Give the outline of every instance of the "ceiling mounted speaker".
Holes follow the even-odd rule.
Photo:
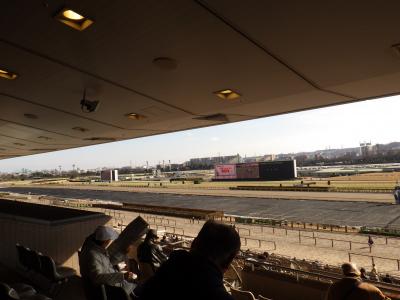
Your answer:
[[[211,121],[224,122],[229,122],[229,119],[227,115],[221,113],[217,113],[217,114],[208,115],[194,118],[194,119],[201,120]]]
[[[177,61],[173,59],[166,57],[158,57],[153,60],[153,64],[157,66],[159,69],[167,71],[176,69],[177,67]]]

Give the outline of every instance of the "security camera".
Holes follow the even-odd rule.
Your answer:
[[[93,101],[85,99],[82,99],[80,102],[82,111],[90,113],[91,112],[95,112],[97,110],[99,103],[99,101]]]
[[[99,103],[99,101],[94,101],[86,99],[86,89],[85,89],[83,94],[83,98],[80,102],[82,111],[87,113],[94,112],[97,110]]]

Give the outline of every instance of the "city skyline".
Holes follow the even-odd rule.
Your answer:
[[[400,140],[397,121],[400,104],[400,96],[395,96],[382,99],[364,101],[270,117],[172,133],[117,142],[8,159],[0,160],[0,172],[15,172],[24,168],[32,170],[57,169],[61,166],[65,170],[72,169],[73,164],[82,169],[93,169],[101,167],[144,166],[147,160],[151,166],[163,161],[174,163],[181,163],[191,158],[238,154],[242,156],[252,156],[270,154],[306,152],[331,148],[339,148],[357,147],[359,142],[370,141],[374,144],[379,143],[384,144]],[[103,157],[108,157],[106,162]]]

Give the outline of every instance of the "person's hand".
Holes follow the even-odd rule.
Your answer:
[[[124,272],[124,279],[128,281],[135,279],[135,277],[136,277],[134,273],[130,272],[126,272],[125,274]]]

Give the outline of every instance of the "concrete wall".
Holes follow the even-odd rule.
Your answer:
[[[263,296],[274,299],[285,300],[296,300],[300,299],[315,300],[323,300],[329,287],[329,283],[318,282],[313,280],[307,280],[301,279],[297,281],[296,277],[285,274],[281,274],[273,272],[243,271],[241,274],[243,282],[243,289],[252,291],[256,297],[261,294]]]
[[[43,222],[11,217],[2,215],[0,218],[0,235],[1,239],[0,246],[0,262],[6,266],[12,268],[16,268],[18,263],[15,244],[18,243],[52,257],[56,262],[75,269],[79,271],[79,264],[77,254],[78,249],[80,248],[85,238],[92,233],[97,226],[105,224],[110,220],[110,217],[104,215],[65,222],[58,224],[52,224],[49,222]]]

